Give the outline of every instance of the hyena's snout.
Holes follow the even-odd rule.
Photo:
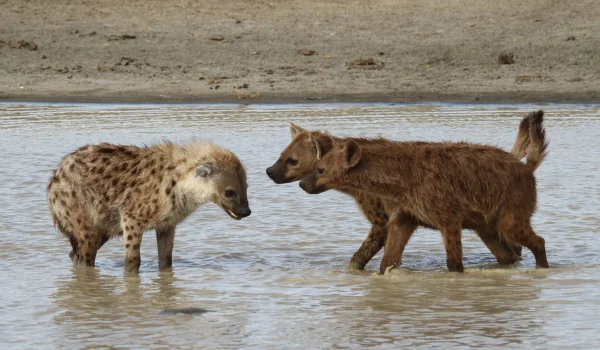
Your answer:
[[[239,213],[240,217],[244,218],[250,216],[251,214],[251,209],[250,209],[248,201],[246,200],[240,207]]]

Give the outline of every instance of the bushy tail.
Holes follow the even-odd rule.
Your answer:
[[[526,164],[529,165],[532,171],[536,170],[542,162],[547,154],[548,141],[546,141],[545,130],[543,123],[543,118],[544,113],[541,109],[540,111],[531,112],[521,120],[517,137],[510,153],[520,160],[527,156],[526,160]]]
[[[530,133],[529,133],[532,114],[531,112],[530,114],[524,117],[521,121],[519,127],[518,133],[513,147],[511,153],[519,160],[523,159],[527,153],[527,149],[529,146],[531,140],[530,137]]]
[[[548,143],[546,139],[546,133],[543,124],[543,118],[544,112],[541,110],[528,114],[530,121],[529,131],[530,143],[526,152],[527,156],[526,159],[526,163],[530,168],[533,173],[544,160],[547,154]]]

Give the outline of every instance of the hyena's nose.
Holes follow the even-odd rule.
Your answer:
[[[273,176],[275,174],[275,170],[271,167],[270,167],[266,169],[266,174],[269,176]]]
[[[303,180],[302,179],[299,183],[299,185],[303,190],[305,185]]]

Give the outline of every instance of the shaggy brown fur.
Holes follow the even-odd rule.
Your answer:
[[[231,216],[237,220],[250,215],[247,198],[246,174],[242,165],[234,154],[211,143],[193,143],[178,145],[169,142],[149,147],[121,146],[109,144],[88,145],[64,157],[51,179],[47,191],[49,206],[54,223],[64,235],[68,237],[72,246],[70,257],[75,265],[94,266],[97,251],[109,238],[122,235],[126,253],[125,270],[134,272],[139,269],[142,232],[155,228],[158,243],[159,265],[161,269],[171,268],[175,226],[202,204],[209,201],[215,202]]]
[[[338,138],[321,131],[307,131],[291,123],[290,132],[291,130],[292,141],[281,154],[277,162],[266,170],[268,176],[275,182],[279,184],[297,181],[309,175],[315,168],[321,156],[329,152],[334,142],[339,142],[353,139],[361,145],[377,144],[383,140],[377,139],[353,138]],[[367,193],[350,189],[339,189],[354,198],[362,212],[372,225],[371,229],[367,237],[352,258],[349,265],[349,269],[362,269],[383,246],[387,236],[387,225],[391,209],[386,209],[386,200]],[[479,235],[501,264],[510,264],[517,260],[521,253],[521,246],[517,244],[509,245],[499,240],[497,235],[491,235],[481,231]],[[542,120],[534,119],[536,112],[528,114],[521,122],[517,138],[511,152],[520,160],[525,156],[530,143],[529,128],[532,123],[539,124]],[[417,225],[428,226],[424,223],[417,222]]]
[[[538,266],[548,267],[544,240],[532,231],[529,220],[536,208],[536,191],[534,171],[545,157],[547,145],[543,124],[543,111],[538,111],[529,116],[529,133],[531,140],[527,150],[527,163],[523,164],[513,155],[494,147],[464,143],[426,143],[381,141],[367,145],[350,140],[334,143],[332,150],[323,156],[315,170],[299,184],[307,193],[316,194],[332,189],[360,191],[386,199],[393,203],[388,224],[388,235],[380,272],[400,264],[403,250],[411,235],[420,223],[439,229],[442,233],[446,249],[448,269],[452,271],[463,271],[461,236],[461,228],[474,229],[484,240],[494,237],[499,242],[517,243],[525,246],[533,252]]]

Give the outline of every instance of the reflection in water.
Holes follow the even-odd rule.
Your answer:
[[[344,269],[370,228],[349,197],[333,192],[309,197],[296,184],[274,185],[263,173],[289,141],[289,120],[305,128],[326,129],[338,135],[381,136],[398,140],[466,140],[511,148],[521,116],[541,106],[332,105],[206,106],[0,104],[0,147],[3,153],[0,180],[0,308],[3,312],[0,328],[0,341],[7,348],[249,348],[266,349],[299,348],[406,348],[419,346],[431,348],[501,347],[534,348],[596,348],[600,346],[600,279],[599,228],[600,196],[600,106],[544,106],[551,153],[536,173],[540,206],[532,221],[536,231],[545,238],[551,269],[536,271],[531,253],[525,250],[522,261],[508,268],[499,268],[493,257],[472,231],[463,232],[465,275],[447,273],[443,244],[438,231],[418,229],[406,248],[402,267],[383,277],[375,274],[380,254],[366,267],[370,270],[350,273]],[[103,142],[143,144],[168,139],[180,142],[194,137],[211,139],[235,152],[246,165],[253,215],[241,223],[230,219],[216,206],[207,204],[178,226],[175,242],[173,272],[158,272],[155,234],[147,232],[142,243],[142,264],[139,276],[124,276],[122,240],[109,241],[99,252],[95,269],[71,268],[68,242],[52,228],[45,197],[46,182],[62,156],[84,144]]]
[[[354,341],[360,344],[372,344],[383,338],[383,343],[394,342],[398,345],[408,346],[442,344],[452,338],[466,346],[505,345],[520,343],[522,339],[536,339],[541,331],[536,323],[537,317],[536,313],[523,312],[536,304],[541,290],[532,280],[515,280],[512,274],[506,274],[499,270],[487,270],[469,273],[449,279],[446,274],[435,274],[427,275],[400,271],[391,278],[373,278],[368,293],[356,301],[353,308],[370,310],[378,314],[368,326],[379,331],[374,335],[365,333]],[[352,333],[360,334],[359,327]]]

